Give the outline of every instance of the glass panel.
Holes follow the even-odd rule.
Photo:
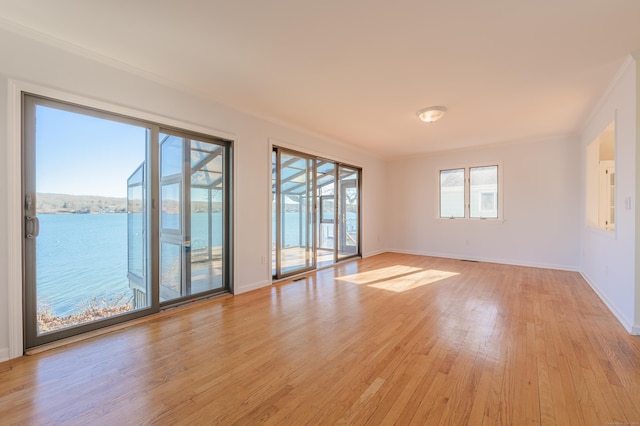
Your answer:
[[[281,208],[280,227],[280,274],[288,274],[313,267],[314,263],[314,225],[312,220],[313,214],[313,160],[288,154],[280,153],[280,204]]]
[[[160,256],[160,267],[161,271],[160,284],[160,301],[162,302],[179,297],[182,293],[182,270],[181,245],[163,242],[161,245]]]
[[[191,219],[191,248],[190,253],[191,261],[190,294],[196,294],[216,289],[222,289],[224,285],[223,278],[224,209],[223,168],[224,160],[222,147],[206,142],[191,140]]]
[[[36,240],[28,240],[27,246],[35,243],[34,256],[27,261],[35,263],[35,281],[28,284],[35,290],[36,336],[47,334],[94,322],[149,306],[147,297],[136,297],[141,290],[144,296],[148,288],[146,269],[146,206],[144,172],[147,135],[147,128],[75,112],[63,105],[56,107],[36,105],[34,120],[35,134],[33,152],[33,163],[27,163],[27,171],[35,173],[35,185],[24,190],[34,192],[35,207],[27,216],[37,214],[40,222],[40,233]],[[28,341],[34,343],[30,334]]]
[[[481,167],[470,168],[470,218],[498,218],[498,166],[487,166]]]
[[[181,227],[180,219],[181,215],[181,198],[180,193],[181,186],[179,182],[178,183],[164,184],[162,185],[161,196],[161,227],[166,230],[180,231]]]
[[[354,255],[359,253],[359,189],[358,182],[359,174],[357,170],[339,166],[339,186],[340,196],[338,208],[338,243],[338,257],[344,257]]]
[[[450,170],[444,170],[440,171],[440,217],[445,218],[465,218],[464,206],[465,202],[464,185],[465,174],[464,169],[454,169]]]
[[[147,274],[146,230],[147,228],[146,193],[147,189],[146,184],[144,163],[128,178],[127,205],[128,274],[129,282],[129,286],[133,293],[133,304],[134,308],[148,306],[149,304],[146,278]]]
[[[162,245],[161,256],[160,303],[224,288],[224,271],[225,217],[224,166],[225,160],[223,147],[214,143],[164,134],[160,134],[162,146],[161,152],[162,160],[160,165],[161,187],[162,224],[160,238]],[[169,154],[176,158],[166,158]]]
[[[325,195],[321,197],[321,222],[328,223],[333,223],[335,216],[335,198],[331,195]]]
[[[182,138],[170,135],[163,134],[161,137],[161,177],[165,177],[182,174],[183,152],[183,142]]]
[[[319,212],[317,220],[318,233],[317,252],[317,266],[322,267],[333,264],[335,261],[336,241],[335,237],[336,219],[335,221],[336,213],[335,191],[336,181],[336,167],[335,163],[327,160],[317,160],[316,167],[317,188],[318,200],[317,204]]]

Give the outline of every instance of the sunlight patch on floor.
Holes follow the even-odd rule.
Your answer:
[[[396,292],[402,292],[423,286],[455,276],[460,274],[455,272],[418,268],[399,265],[384,268],[336,278],[338,280],[385,290]]]

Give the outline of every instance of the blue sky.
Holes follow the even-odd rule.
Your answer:
[[[38,106],[36,112],[36,192],[82,195],[96,195],[114,197],[126,197],[126,180],[145,159],[146,128],[129,125],[42,106]]]

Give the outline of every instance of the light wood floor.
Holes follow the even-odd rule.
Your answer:
[[[277,425],[328,424],[542,424],[575,425],[635,424],[640,421],[640,339],[628,335],[577,273],[393,254],[385,254],[324,269],[302,281],[286,282],[239,296],[203,302],[122,330],[50,351],[0,364],[0,424],[9,424],[248,424],[265,423]]]

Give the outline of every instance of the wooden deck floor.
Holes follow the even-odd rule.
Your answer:
[[[314,424],[505,424],[540,424],[577,425],[634,424],[640,421],[640,339],[628,335],[577,273],[393,254],[386,254],[343,264],[309,275],[306,280],[282,283],[239,296],[203,302],[100,337],[0,364],[0,424],[257,424],[291,425]]]

